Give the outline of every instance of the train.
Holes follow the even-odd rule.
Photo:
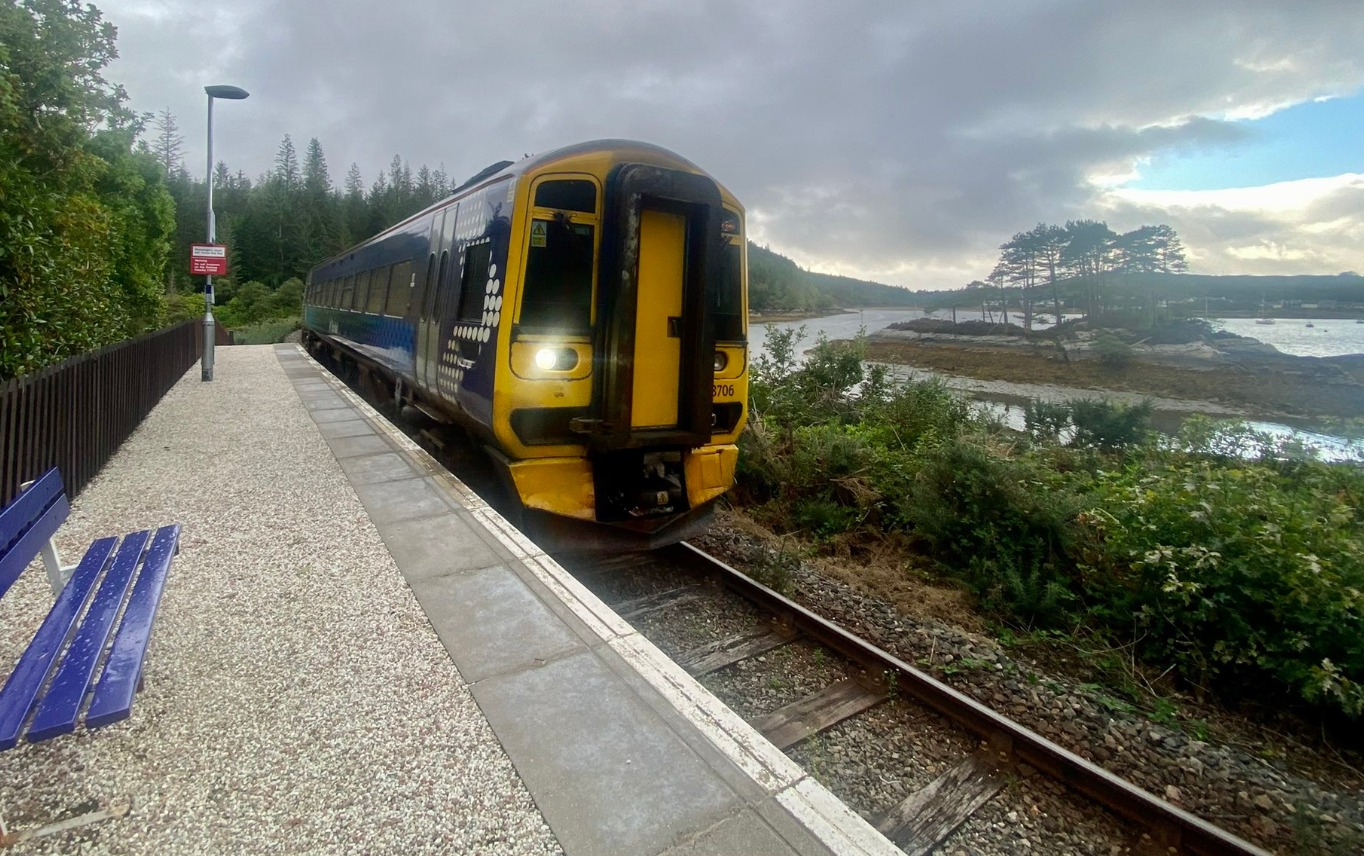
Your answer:
[[[447,198],[312,268],[305,287],[302,342],[312,355],[402,411],[458,429],[489,459],[523,526],[563,544],[654,547],[677,540],[702,525],[734,481],[738,438],[748,416],[747,251],[744,208],[726,188],[690,161],[659,146],[628,140],[599,140],[491,165],[456,188]]]

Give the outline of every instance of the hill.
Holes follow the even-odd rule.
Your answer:
[[[841,276],[812,272],[799,267],[794,261],[780,254],[749,242],[749,311],[760,312],[787,311],[812,311],[860,306],[908,306],[917,304],[918,299],[915,293],[903,288]]]
[[[1062,305],[1081,310],[1093,295],[1109,308],[1131,308],[1147,306],[1151,300],[1173,307],[1186,303],[1188,312],[1202,314],[1206,303],[1213,313],[1241,312],[1254,313],[1263,305],[1272,309],[1299,310],[1325,309],[1347,312],[1364,308],[1364,276],[1352,273],[1333,275],[1281,275],[1277,276],[1134,273],[1105,273],[1096,278],[1069,278],[1057,282]],[[920,294],[919,298],[930,308],[978,305],[985,299],[997,303],[999,291],[979,287]],[[1043,310],[1050,309],[1051,289],[1042,282],[1033,294]],[[1003,291],[1012,310],[1021,304],[1021,288],[1009,287]]]

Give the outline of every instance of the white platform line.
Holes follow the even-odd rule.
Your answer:
[[[625,660],[724,756],[787,809],[810,833],[839,856],[904,856],[903,851],[813,778],[806,776],[805,771],[619,616],[454,475],[449,473],[428,453],[307,354],[301,346],[296,346],[335,388],[380,430],[425,468],[441,475],[440,479],[480,523],[560,600],[578,619]]]

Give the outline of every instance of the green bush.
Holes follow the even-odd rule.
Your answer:
[[[1075,446],[1106,449],[1115,449],[1140,443],[1145,439],[1154,404],[1148,399],[1138,404],[1125,405],[1105,399],[1080,399],[1069,402],[1070,417],[1075,429],[1071,444]]]
[[[1106,331],[1100,331],[1094,338],[1093,346],[1095,353],[1101,364],[1111,368],[1118,369],[1126,367],[1135,356],[1135,351],[1132,346],[1118,337]]]
[[[826,538],[852,529],[859,521],[859,516],[855,509],[826,497],[815,497],[798,500],[794,505],[792,521],[798,529],[809,531],[819,538]]]
[[[996,608],[1031,621],[1039,617],[1037,611],[1044,600],[1053,605],[1063,600],[1058,593],[1072,584],[1069,554],[1075,531],[1074,519],[1081,508],[1075,498],[1063,492],[1041,490],[1027,467],[967,439],[946,444],[934,452],[921,470],[902,506],[902,515],[914,528],[914,532],[928,543],[945,572],[966,582],[975,593],[987,596]],[[1018,581],[1011,587],[1008,579],[1011,574]]]
[[[234,344],[245,345],[273,344],[283,342],[288,335],[301,327],[301,318],[265,322],[261,324],[239,327],[232,331]]]
[[[1266,674],[1308,701],[1323,701],[1355,717],[1364,711],[1364,533],[1359,501],[1364,492],[1364,474],[1355,468],[1303,462],[1286,468],[1216,460],[1176,453],[1155,471],[1147,460],[1101,483],[1093,498],[1098,512],[1092,517],[1104,540],[1118,588],[1107,593],[1113,621],[1136,619],[1143,629],[1143,651],[1152,661],[1174,665],[1195,684],[1235,690],[1259,685]]]
[[[1050,402],[1039,399],[1029,400],[1025,408],[1025,427],[1030,436],[1039,441],[1058,441],[1063,433],[1071,427],[1071,409],[1069,404]]]

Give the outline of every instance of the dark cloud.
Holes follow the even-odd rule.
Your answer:
[[[1221,120],[1323,95],[1353,92],[1364,80],[1358,0],[1290,4],[1236,0],[1205,2],[869,3],[865,4],[692,2],[678,4],[509,2],[486,4],[221,0],[211,6],[188,0],[109,0],[103,8],[121,30],[121,59],[112,74],[126,83],[139,110],[169,106],[180,118],[196,165],[202,156],[203,83],[230,81],[252,90],[252,99],[219,112],[219,154],[252,174],[268,168],[280,136],[320,137],[337,180],[354,160],[370,182],[395,152],[464,176],[495,160],[594,137],[636,137],[671,147],[710,170],[747,203],[754,236],[810,265],[920,287],[951,286],[987,271],[997,243],[1040,220],[1137,212],[1131,204],[1112,201],[1095,176],[1128,172],[1138,160],[1172,148],[1233,149],[1247,136],[1241,127]],[[1187,241],[1219,240],[1210,225]]]

